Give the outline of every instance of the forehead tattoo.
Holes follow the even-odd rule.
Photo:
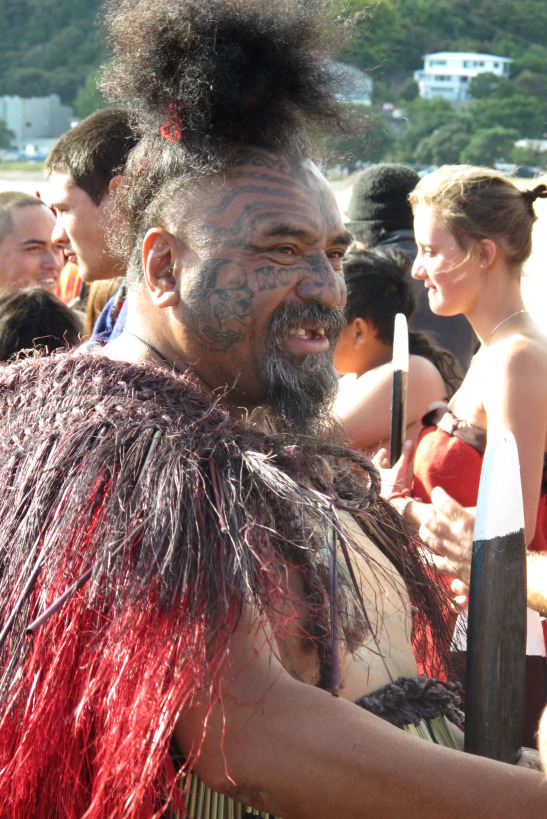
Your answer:
[[[208,213],[207,233],[209,241],[217,250],[218,256],[205,263],[199,271],[191,291],[184,300],[185,322],[205,349],[224,351],[245,338],[253,321],[253,305],[255,293],[287,286],[298,277],[302,278],[301,295],[306,298],[306,286],[315,293],[323,289],[334,292],[337,287],[332,269],[322,249],[310,249],[306,254],[306,264],[280,265],[273,264],[247,270],[240,265],[223,257],[223,251],[254,249],[253,241],[291,237],[311,244],[328,241],[345,246],[352,238],[342,228],[337,208],[328,188],[309,166],[279,156],[255,152],[240,152],[233,160],[228,172],[228,184]]]
[[[285,157],[255,152],[239,152],[228,171],[229,180],[237,183],[230,186],[213,210],[211,228],[217,240],[221,240],[226,247],[239,246],[248,239],[249,232],[270,224],[272,232],[280,225],[287,224],[289,233],[308,232],[310,236],[319,238],[324,229],[322,221],[326,222],[327,231],[331,231],[339,215],[328,188],[313,171],[311,167]]]

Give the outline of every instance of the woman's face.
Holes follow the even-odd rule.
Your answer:
[[[418,250],[411,274],[415,279],[422,280],[428,292],[429,304],[432,311],[438,315],[454,315],[467,312],[473,301],[477,279],[477,270],[480,266],[478,259],[460,246],[453,235],[442,225],[432,208],[426,205],[417,205],[414,215],[414,230]]]

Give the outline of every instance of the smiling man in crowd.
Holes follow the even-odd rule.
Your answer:
[[[0,192],[0,287],[8,287],[23,288],[33,286],[45,289],[52,293],[56,292],[63,261],[62,247],[52,237],[52,231],[55,225],[55,218],[50,209],[38,198],[18,191]]]

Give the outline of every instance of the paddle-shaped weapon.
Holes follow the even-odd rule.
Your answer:
[[[390,447],[389,457],[390,467],[394,466],[401,456],[406,435],[407,382],[408,380],[409,350],[407,321],[404,314],[398,313],[395,317],[393,349],[393,380],[391,414]]]
[[[505,432],[487,445],[482,468],[478,497],[472,557],[469,598],[467,655],[465,751],[510,763],[517,762],[522,738],[526,651],[526,548],[520,471],[516,443],[511,432]]]

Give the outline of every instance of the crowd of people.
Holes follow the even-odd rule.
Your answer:
[[[335,71],[331,71],[332,27],[321,0],[111,0],[104,19],[112,54],[102,82],[112,107],[95,113],[59,139],[45,163],[52,201],[13,193],[0,198],[0,359],[0,470],[0,816],[44,819],[261,816],[267,819],[421,816],[521,817],[547,811],[547,783],[534,747],[517,752],[513,765],[463,753],[461,695],[451,656],[454,596],[467,588],[479,473],[487,437],[507,428],[514,434],[520,457],[529,566],[528,591],[535,626],[547,612],[544,459],[547,448],[547,341],[531,321],[520,295],[521,267],[530,253],[535,199],[547,196],[545,184],[523,191],[493,170],[449,166],[420,180],[402,165],[378,165],[358,177],[345,224],[331,189],[314,161],[323,130],[341,122]],[[397,312],[410,319],[407,435],[414,443],[393,472],[382,474],[369,458],[389,442],[393,327]],[[547,683],[544,652],[531,657],[524,742],[547,753],[547,729],[537,736]]]

